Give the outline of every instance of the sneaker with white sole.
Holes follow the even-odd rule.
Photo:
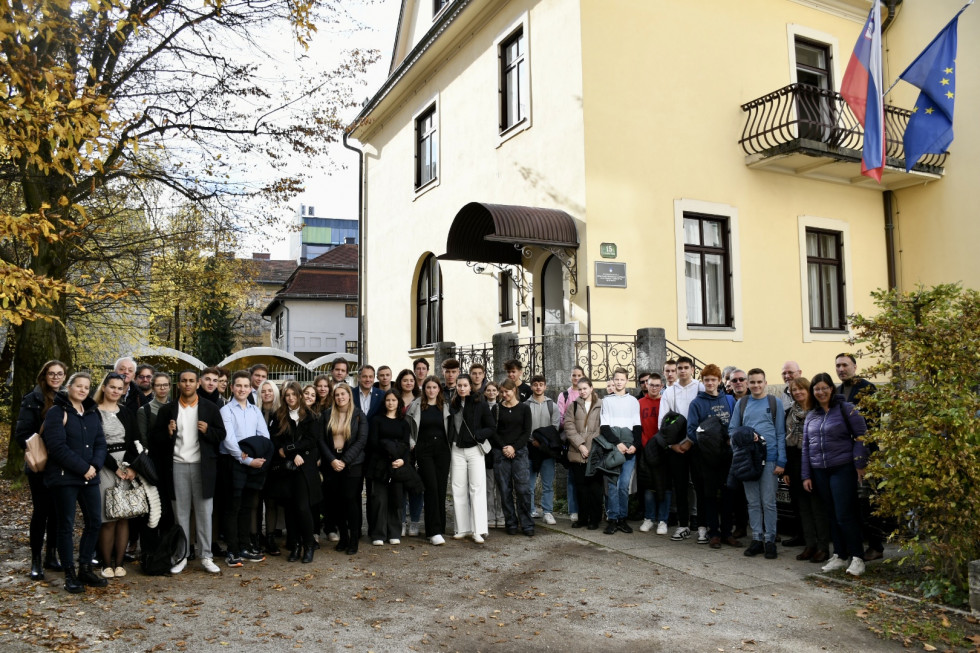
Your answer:
[[[569,515],[571,521],[574,522],[579,521],[579,513],[575,512]]]
[[[849,565],[846,570],[846,573],[857,577],[862,575],[865,570],[865,562],[860,556],[853,556]]]
[[[540,518],[541,514],[537,509],[533,509],[531,513],[531,517],[534,519]]]
[[[243,567],[243,560],[234,553],[229,552],[226,557],[226,562],[227,566],[234,568],[238,568]]]
[[[170,573],[173,574],[178,574],[182,572],[185,568],[187,564],[187,560],[188,559],[184,558],[172,567],[171,566]]]
[[[677,527],[674,533],[670,539],[673,541],[681,541],[686,539],[690,537],[691,533],[690,529],[687,527]]]
[[[453,539],[460,540],[464,539],[472,534],[469,532],[457,532],[453,535]]]
[[[437,535],[430,537],[430,543],[437,546],[442,545],[446,542],[445,541],[442,535]]]
[[[214,562],[212,558],[202,558],[201,563],[203,569],[208,572],[214,574],[220,573],[220,569]]]
[[[117,578],[125,577],[128,574],[124,567],[120,566],[114,567],[114,576]]]
[[[697,544],[707,544],[709,541],[707,533],[707,527],[699,527],[698,530]]]
[[[658,535],[664,535],[668,534],[668,525],[666,521],[662,521],[658,523],[656,533]]]
[[[340,540],[340,536],[338,532],[330,532],[328,535],[328,540],[332,542],[337,542]]]
[[[644,519],[639,528],[640,532],[648,532],[653,529],[654,523],[651,519]]]
[[[543,517],[544,523],[548,525],[555,525],[556,521],[552,513],[548,512],[544,512]]]
[[[385,541],[378,539],[380,540],[373,540],[372,543],[373,546],[383,546],[384,542]]]
[[[408,536],[419,536],[420,531],[419,528],[419,522],[414,521],[409,524],[408,531]]]
[[[473,541],[476,543],[482,543],[485,541],[483,537],[479,534],[475,533],[472,536]]]
[[[835,553],[831,557],[827,563],[820,569],[825,572],[830,572],[845,568],[848,564]]]
[[[389,544],[392,545],[400,545],[401,541],[397,538],[393,538],[389,540]]]

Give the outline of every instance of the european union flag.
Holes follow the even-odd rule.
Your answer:
[[[957,48],[958,13],[899,77],[921,89],[904,134],[904,147],[907,172],[911,169],[922,155],[928,153],[943,154],[954,138],[952,127],[955,95],[955,61]]]

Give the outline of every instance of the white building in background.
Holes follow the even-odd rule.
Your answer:
[[[262,317],[270,322],[270,346],[286,351],[306,363],[324,355],[338,352],[357,355],[358,275],[358,245],[344,243],[297,267],[262,312]]]
[[[317,216],[315,205],[301,204],[299,211],[295,218],[289,238],[289,258],[296,260],[300,263],[310,261],[340,245],[358,243],[358,224],[356,219],[330,218]]]

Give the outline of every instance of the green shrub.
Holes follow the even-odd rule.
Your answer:
[[[963,589],[967,585],[969,561],[980,557],[980,464],[977,447],[980,442],[980,293],[951,284],[905,293],[878,291],[871,293],[880,312],[872,317],[855,316],[851,319],[857,333],[853,341],[864,345],[865,353],[878,361],[868,372],[882,382],[876,394],[861,399],[862,412],[881,417],[872,421],[867,440],[878,444],[882,451],[872,455],[867,474],[878,487],[878,513],[918,527],[898,529],[892,539],[935,569],[935,576]]]

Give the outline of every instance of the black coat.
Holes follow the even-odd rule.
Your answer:
[[[40,432],[44,419],[44,396],[38,385],[33,390],[23,396],[14,432],[14,439],[21,448],[26,450],[27,440],[35,433]],[[25,463],[24,472],[33,474]]]
[[[408,420],[403,417],[394,420],[384,415],[379,415],[371,422],[368,443],[368,465],[365,476],[371,479],[384,482],[390,480],[392,471],[391,463],[399,459],[405,461],[406,465],[410,463],[411,449],[411,428]],[[391,437],[392,431],[397,431],[398,437]]]
[[[325,412],[321,418],[321,434],[319,438],[319,445],[324,467],[328,466],[335,460],[341,460],[347,468],[363,464],[368,437],[369,423],[359,407],[352,405],[353,413],[350,426],[351,432],[349,441],[345,443],[343,450],[339,456],[335,452],[333,444],[333,435],[330,430],[329,425],[332,409]]]
[[[457,430],[457,418],[460,409],[453,408],[449,422],[450,440],[460,448],[469,448],[487,440],[491,436],[495,434],[496,428],[496,422],[486,402],[470,400],[465,402],[462,408],[462,423]]]
[[[204,498],[214,498],[215,492],[219,446],[226,434],[223,421],[217,406],[207,400],[198,400],[198,421],[203,421],[208,425],[206,434],[198,431],[201,455],[201,472]],[[169,431],[170,420],[176,420],[179,407],[177,399],[160,408],[150,439],[150,454],[156,464],[160,482],[159,487],[171,500],[175,499],[173,483],[173,455],[176,442],[176,433],[172,436]]]
[[[322,501],[321,483],[317,463],[319,457],[318,436],[318,420],[309,412],[298,424],[289,419],[287,429],[280,435],[278,425],[274,423],[274,431],[271,427],[274,452],[274,461],[266,482],[266,488],[271,498],[286,500],[297,495],[294,489],[298,483],[304,484],[311,505]],[[303,464],[294,469],[289,469],[288,463],[292,463],[297,454],[304,460]],[[280,467],[282,471],[272,471]],[[280,457],[280,449],[284,455]]]
[[[48,459],[44,472],[45,483],[48,487],[71,485],[99,485],[99,474],[87,482],[84,477],[90,466],[99,471],[107,458],[107,448],[101,418],[94,400],[87,398],[83,401],[83,414],[79,415],[66,395],[55,396],[54,404],[45,417],[43,439],[48,452]]]

